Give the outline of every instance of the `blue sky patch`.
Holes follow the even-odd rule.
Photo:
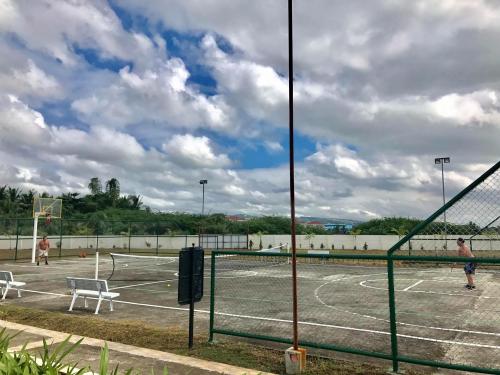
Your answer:
[[[92,66],[99,69],[106,69],[115,72],[119,72],[124,66],[130,66],[133,70],[133,62],[119,59],[115,58],[109,59],[103,59],[100,55],[99,57],[98,51],[94,49],[82,48],[75,44],[74,43],[73,48],[75,53],[81,56]]]

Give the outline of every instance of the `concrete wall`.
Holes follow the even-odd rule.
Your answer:
[[[308,239],[306,235],[297,235],[297,249],[311,249],[311,243],[314,249],[321,249],[321,243],[324,249],[332,250],[332,244],[336,250],[345,249],[355,249],[362,250],[365,242],[369,250],[387,250],[400,239],[395,235],[316,235]],[[440,236],[429,235],[416,238],[411,240],[412,250],[443,250],[445,243],[449,250],[457,249],[455,239],[460,236],[454,235],[446,241]],[[198,246],[198,235],[190,236],[158,236],[158,244],[160,249],[169,250],[177,250],[195,243]],[[62,249],[95,249],[97,245],[97,237],[73,236],[63,236]],[[99,249],[128,249],[129,243],[129,236],[99,236]],[[484,250],[500,250],[500,238],[492,239],[486,236],[477,236],[472,243],[473,251]],[[131,236],[129,246],[133,249],[156,249],[157,236]],[[262,244],[264,248],[279,246],[281,244],[291,244],[291,235],[262,235]],[[16,249],[16,236],[0,236],[0,250]],[[31,249],[32,243],[32,238],[19,236],[18,249]],[[253,241],[253,250],[259,249],[260,235],[250,235],[249,240]],[[49,236],[52,248],[56,248],[60,240],[60,236]],[[408,250],[408,244],[405,244],[401,249]]]
[[[306,235],[297,235],[296,241],[298,249],[311,249],[311,243],[314,249],[321,249],[321,244],[323,244],[323,248],[332,250],[332,244],[336,250],[345,249],[355,249],[362,250],[366,242],[367,250],[388,250],[399,241],[400,237],[396,235],[316,235],[309,239]],[[411,246],[413,250],[444,250],[445,244],[448,250],[457,249],[456,238],[461,237],[467,239],[468,236],[452,235],[446,241],[442,236],[436,235],[421,235],[411,240]],[[471,244],[474,251],[483,250],[496,250],[500,251],[500,238],[493,239],[486,236],[476,236]],[[291,244],[291,235],[262,235],[262,242],[263,248],[274,247],[286,243]],[[257,235],[250,235],[248,239],[253,241],[253,248],[258,250],[261,237]],[[400,249],[408,251],[409,243],[405,243]]]
[[[129,236],[105,236],[99,237],[98,242],[96,237],[76,236],[62,236],[62,249],[94,249],[98,247],[101,249],[128,249],[129,245]],[[160,249],[180,249],[184,247],[189,246],[193,243],[198,244],[198,235],[192,236],[158,236],[158,245]],[[135,249],[156,249],[157,243],[157,236],[132,236],[130,239],[130,248]],[[15,249],[16,245],[16,236],[0,236],[0,250],[4,249]],[[18,240],[18,249],[31,249],[32,245],[32,237],[20,236]],[[48,236],[52,248],[57,248],[60,240],[60,236]]]

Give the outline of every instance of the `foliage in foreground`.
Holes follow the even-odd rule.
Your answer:
[[[68,375],[81,375],[92,370],[88,367],[77,369],[78,363],[72,364],[66,364],[64,360],[71,353],[79,346],[83,339],[78,340],[74,345],[70,343],[71,335],[63,341],[53,347],[49,346],[44,338],[43,341],[43,347],[39,355],[34,355],[26,349],[26,343],[19,351],[13,352],[9,352],[10,341],[15,336],[9,336],[4,328],[0,332],[0,375],[39,375],[37,374],[51,375],[67,374]],[[118,365],[109,371],[109,350],[106,343],[105,346],[101,349],[99,371],[99,375],[118,375]],[[129,369],[123,374],[127,375],[138,374]],[[166,366],[163,371],[163,375],[169,375]],[[152,370],[151,374],[155,375]]]

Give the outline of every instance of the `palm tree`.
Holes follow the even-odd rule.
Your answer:
[[[97,195],[102,193],[102,185],[98,177],[92,177],[88,185],[88,187],[92,195]]]
[[[259,237],[259,250],[262,250],[263,248],[262,237],[264,233],[261,231],[259,231],[256,233]]]
[[[308,239],[309,245],[309,247],[312,249],[314,247],[312,243],[312,240],[315,236],[315,234],[311,232],[308,233],[307,232],[305,237],[307,241]]]
[[[398,234],[398,240],[399,240],[408,233],[408,232],[404,226],[401,226],[397,228],[391,228],[390,232],[395,233],[397,236]],[[409,255],[411,255],[411,250],[409,247]],[[400,249],[401,248],[397,249],[400,250]]]
[[[6,194],[7,186],[5,185],[0,187],[0,201],[1,201],[7,198],[7,192]]]
[[[141,209],[139,208],[143,205],[142,198],[140,195],[128,195],[127,200],[130,208],[133,209]]]
[[[359,235],[363,232],[362,231],[361,229],[354,229],[350,231],[350,234],[354,236],[354,250],[358,249],[357,248],[356,244],[357,242],[357,235]]]
[[[21,195],[21,190],[18,188],[16,188],[8,187],[7,193],[9,200],[13,203],[17,202]]]
[[[106,182],[106,193],[111,200],[111,201],[114,207],[116,203],[116,202],[119,198],[120,194],[120,185],[119,181],[115,178],[112,178]]]

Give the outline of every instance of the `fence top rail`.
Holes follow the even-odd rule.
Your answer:
[[[301,258],[337,259],[379,260],[384,261],[390,260],[395,261],[436,262],[459,262],[463,263],[468,262],[481,263],[500,264],[500,257],[496,258],[474,257],[474,258],[455,256],[412,256],[388,254],[379,255],[369,254],[302,254],[298,253],[296,257]],[[270,257],[290,257],[293,255],[289,253],[270,253],[254,251],[243,251],[221,250],[212,250],[212,257],[231,255],[249,256]]]

